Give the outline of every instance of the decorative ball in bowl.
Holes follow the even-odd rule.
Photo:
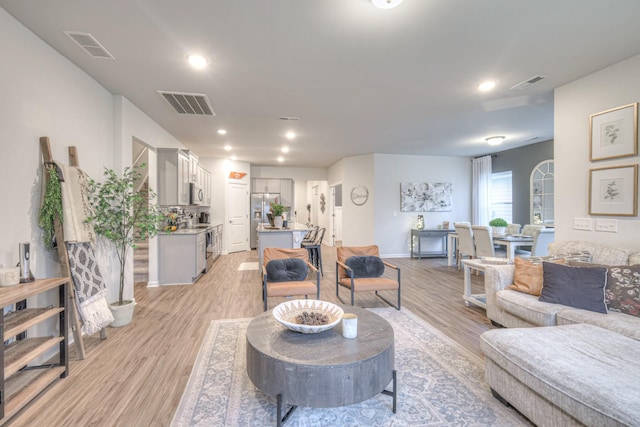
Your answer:
[[[272,313],[275,319],[284,326],[293,331],[308,334],[319,333],[330,329],[337,325],[341,320],[344,313],[343,309],[332,303],[319,300],[306,299],[304,300],[294,300],[281,303],[274,308]]]

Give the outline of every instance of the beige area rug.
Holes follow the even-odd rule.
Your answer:
[[[398,379],[398,401],[397,413],[393,415],[391,396],[379,395],[361,403],[337,408],[297,408],[285,423],[285,427],[315,426],[524,426],[529,425],[522,417],[493,398],[484,378],[483,361],[407,310],[398,311],[392,308],[370,309],[386,319],[394,329],[396,352],[395,361]],[[276,426],[276,399],[256,389],[246,374],[246,327],[252,319],[234,319],[211,322],[193,369],[189,381],[171,425],[175,426]]]
[[[259,263],[257,262],[244,262],[239,265],[238,270],[239,271],[259,270]]]

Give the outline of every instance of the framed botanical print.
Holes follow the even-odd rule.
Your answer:
[[[601,160],[638,155],[638,103],[631,104],[594,114],[590,116],[590,161]]]
[[[589,192],[589,215],[617,216],[637,216],[637,202],[638,193],[637,189],[638,173],[638,165],[628,165],[624,166],[619,166],[595,169],[590,169]]]

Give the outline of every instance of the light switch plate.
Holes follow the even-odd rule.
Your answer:
[[[613,219],[596,219],[596,231],[609,232],[617,233],[617,220]]]
[[[574,217],[573,222],[573,228],[577,230],[581,230],[588,231],[592,230],[592,222],[591,218],[580,218]]]

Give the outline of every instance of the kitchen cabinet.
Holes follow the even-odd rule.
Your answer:
[[[195,282],[206,269],[206,229],[185,229],[170,233],[158,233],[159,284],[190,284]]]
[[[213,227],[213,235],[211,252],[211,256],[214,260],[219,257],[222,251],[223,233],[223,225],[221,224]]]
[[[267,179],[257,178],[252,180],[252,192],[257,193],[281,193],[281,179]]]
[[[190,161],[189,155],[183,151],[178,149],[158,149],[157,153],[158,165],[158,204],[162,206],[173,206],[190,205],[189,185]]]
[[[59,378],[64,378],[69,374],[68,347],[68,307],[67,309],[69,278],[49,278],[10,287],[0,288],[0,307],[7,307],[25,299],[52,291],[57,292],[57,303],[44,307],[37,307],[11,312],[5,316],[0,316],[0,326],[5,344],[0,352],[0,360],[3,372],[0,378],[0,425],[14,415],[24,406],[34,399],[51,384]],[[31,336],[31,329],[26,339],[16,339],[19,335],[36,325],[51,323],[51,330],[56,322],[60,333],[53,336]],[[57,347],[58,351],[57,362],[37,363],[39,358]]]
[[[290,208],[293,210],[294,208],[294,201],[293,197],[294,193],[293,188],[293,179],[280,179],[281,192],[280,190],[281,198],[281,204]]]
[[[189,150],[188,156],[189,154],[189,182],[195,183],[199,183],[199,159],[197,155]]]
[[[211,174],[203,168],[199,168],[199,179],[198,183],[202,190],[204,194],[204,199],[202,205],[205,206],[211,206]]]

